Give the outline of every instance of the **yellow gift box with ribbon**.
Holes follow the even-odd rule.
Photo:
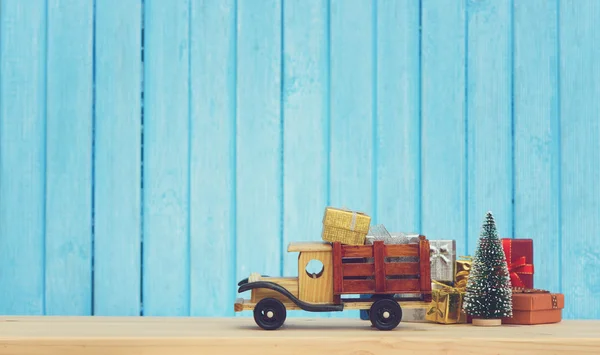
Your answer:
[[[465,294],[465,287],[453,287],[433,280],[433,283],[442,287],[432,290],[432,301],[426,316],[426,320],[433,322],[444,324],[452,324],[467,323],[467,317],[463,310],[463,298]]]
[[[340,242],[349,245],[364,245],[370,227],[371,217],[363,213],[331,207],[327,207],[324,214],[323,221],[322,240],[330,242]]]

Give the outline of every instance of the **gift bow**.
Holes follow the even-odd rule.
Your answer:
[[[513,287],[526,287],[519,275],[522,274],[533,274],[534,269],[532,264],[528,264],[525,256],[520,257],[512,261],[511,244],[512,240],[506,240],[508,241],[503,241],[503,245],[508,269],[510,275],[511,283]]]
[[[511,262],[511,261],[507,260],[508,272],[509,270],[511,280],[511,284],[516,287],[524,287],[525,285],[518,274],[529,274],[533,273],[533,264],[527,264],[525,256],[521,256],[523,257],[518,258]]]
[[[466,288],[468,279],[468,277],[470,273],[469,271],[461,271],[456,274],[456,279],[459,280],[455,283],[456,287],[461,288]]]
[[[448,264],[449,260],[444,254],[448,254],[448,248],[444,247],[439,248],[435,246],[431,245],[430,248],[431,252],[430,261],[432,264],[437,258],[441,259],[444,263]]]
[[[455,276],[455,286],[461,288],[466,288],[469,274],[470,274],[471,265],[472,261],[472,257],[470,256],[459,256],[459,258],[458,262],[461,262],[462,271],[457,272]]]

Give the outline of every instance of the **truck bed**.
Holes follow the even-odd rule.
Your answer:
[[[376,241],[373,245],[355,246],[342,244],[338,242],[333,242],[334,290],[334,295],[338,297],[344,294],[400,294],[404,293],[421,294],[425,301],[429,301],[431,297],[430,251],[429,242],[424,236],[420,236],[418,244],[387,245],[380,241]]]

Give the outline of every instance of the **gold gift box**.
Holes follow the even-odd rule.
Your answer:
[[[472,257],[468,256],[460,256],[456,263],[456,271],[454,283],[454,287],[466,287],[466,286],[472,263]]]
[[[464,289],[446,286],[441,289],[436,289],[432,290],[432,300],[428,313],[427,311],[426,320],[443,324],[454,324],[467,323],[467,317],[462,308],[465,293]]]
[[[366,237],[370,228],[371,217],[363,213],[330,207],[326,207],[324,215],[323,222],[322,240],[330,242],[340,242],[349,245],[364,245]]]

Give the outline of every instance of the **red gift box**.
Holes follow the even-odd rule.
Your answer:
[[[513,239],[503,238],[502,241],[504,251],[510,276],[512,287],[534,289],[533,282],[534,271],[533,262],[533,239]]]

